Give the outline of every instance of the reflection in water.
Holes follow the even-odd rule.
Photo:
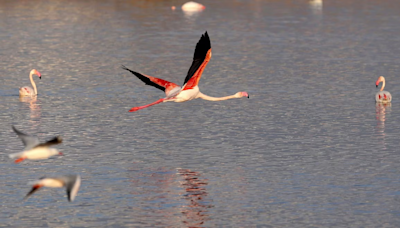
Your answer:
[[[189,19],[193,19],[197,17],[201,14],[201,11],[183,11],[186,18]]]
[[[21,102],[29,104],[30,112],[30,121],[32,122],[36,122],[36,119],[40,118],[41,114],[41,110],[39,105],[37,103],[37,96],[33,96],[35,97],[21,97],[19,98]]]
[[[309,3],[310,7],[312,11],[315,15],[322,15],[323,0],[310,0]]]
[[[188,205],[182,208],[182,214],[185,215],[185,220],[184,218],[183,223],[189,227],[198,227],[202,225],[208,218],[208,212],[207,208],[213,207],[204,199],[208,194],[204,186],[208,185],[208,181],[205,179],[199,179],[200,175],[198,172],[192,171],[188,169],[177,169],[177,174],[183,176],[183,181],[180,181],[181,186],[185,189],[184,199],[188,201]]]
[[[383,148],[386,149],[385,142],[385,128],[386,114],[390,113],[391,111],[391,103],[385,103],[387,104],[380,103],[376,103],[376,114],[377,124],[376,129],[378,137],[378,138],[382,139]]]

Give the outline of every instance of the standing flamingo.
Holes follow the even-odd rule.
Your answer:
[[[19,93],[20,97],[29,96],[36,96],[37,94],[37,90],[36,85],[32,77],[34,74],[37,75],[41,80],[41,74],[36,69],[32,69],[29,76],[32,86],[33,87],[27,86],[22,87],[19,89]]]
[[[158,104],[162,102],[172,101],[177,102],[183,102],[198,98],[201,98],[206,100],[215,101],[227,100],[228,99],[245,97],[249,98],[248,92],[238,92],[233,95],[222,97],[212,97],[204,94],[199,91],[198,83],[205,68],[207,64],[210,60],[212,55],[211,50],[211,45],[209,37],[207,32],[201,36],[199,41],[196,46],[192,64],[184,81],[182,88],[176,84],[165,80],[146,75],[141,74],[133,71],[129,69],[124,66],[122,68],[129,71],[136,76],[146,84],[157,88],[165,92],[166,97],[144,106],[134,107],[128,111],[132,112],[146,108],[153,105]]]
[[[380,91],[376,93],[375,98],[376,102],[381,103],[390,103],[392,101],[392,97],[390,93],[387,91],[385,91],[383,90],[385,86],[385,78],[382,76],[380,76],[376,82],[376,87],[378,87],[379,83],[382,82],[382,85]]]

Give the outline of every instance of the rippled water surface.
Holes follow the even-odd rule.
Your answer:
[[[256,1],[205,0],[206,11],[187,15],[179,9],[172,12],[171,5],[182,5],[184,1],[45,1],[2,1],[0,5],[0,106],[1,112],[0,153],[0,226],[10,227],[252,227],[259,225],[270,227],[400,227],[400,92],[400,57],[400,5],[398,1],[354,0],[324,1],[322,6],[316,1]],[[231,95],[239,91],[247,91],[251,97],[217,102],[198,100],[182,103],[165,103],[133,113],[127,111],[132,107],[147,104],[163,97],[162,91],[146,85],[130,73],[121,69],[121,64],[142,73],[159,77],[181,85],[193,58],[194,46],[206,29],[210,35],[213,55],[199,83],[203,93],[213,96]],[[26,161],[15,165],[7,154],[23,150],[22,144],[11,128],[11,124],[25,132],[36,135],[43,141],[60,134],[65,142],[58,147],[65,155],[39,161]],[[43,176],[70,174],[82,175],[82,186],[74,202],[69,203],[63,189],[42,189],[23,202],[30,187],[27,183]],[[34,67],[42,73],[42,79],[35,78],[39,93],[37,99],[18,99],[18,88],[29,84],[28,73]],[[392,105],[374,105],[375,82],[380,75],[386,76],[386,88],[394,97]]]

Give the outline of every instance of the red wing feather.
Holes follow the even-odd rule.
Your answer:
[[[189,80],[186,85],[183,89],[184,90],[192,89],[193,88],[198,85],[199,81],[206,66],[211,58],[211,48],[207,53],[205,60],[203,62],[195,73]]]
[[[129,69],[124,66],[122,66],[122,69],[124,69],[130,72],[136,76],[147,85],[149,85],[157,88],[167,93],[170,89],[178,86],[177,84],[161,79],[146,75],[135,72]]]
[[[211,57],[211,45],[209,37],[207,32],[205,32],[205,33],[200,39],[196,46],[192,64],[185,79],[184,84],[185,85],[184,90],[190,89],[196,86],[198,83],[205,68]]]

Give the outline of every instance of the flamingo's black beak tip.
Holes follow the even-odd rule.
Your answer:
[[[39,76],[39,79],[41,79],[41,76]]]
[[[378,85],[375,86],[378,87]]]

